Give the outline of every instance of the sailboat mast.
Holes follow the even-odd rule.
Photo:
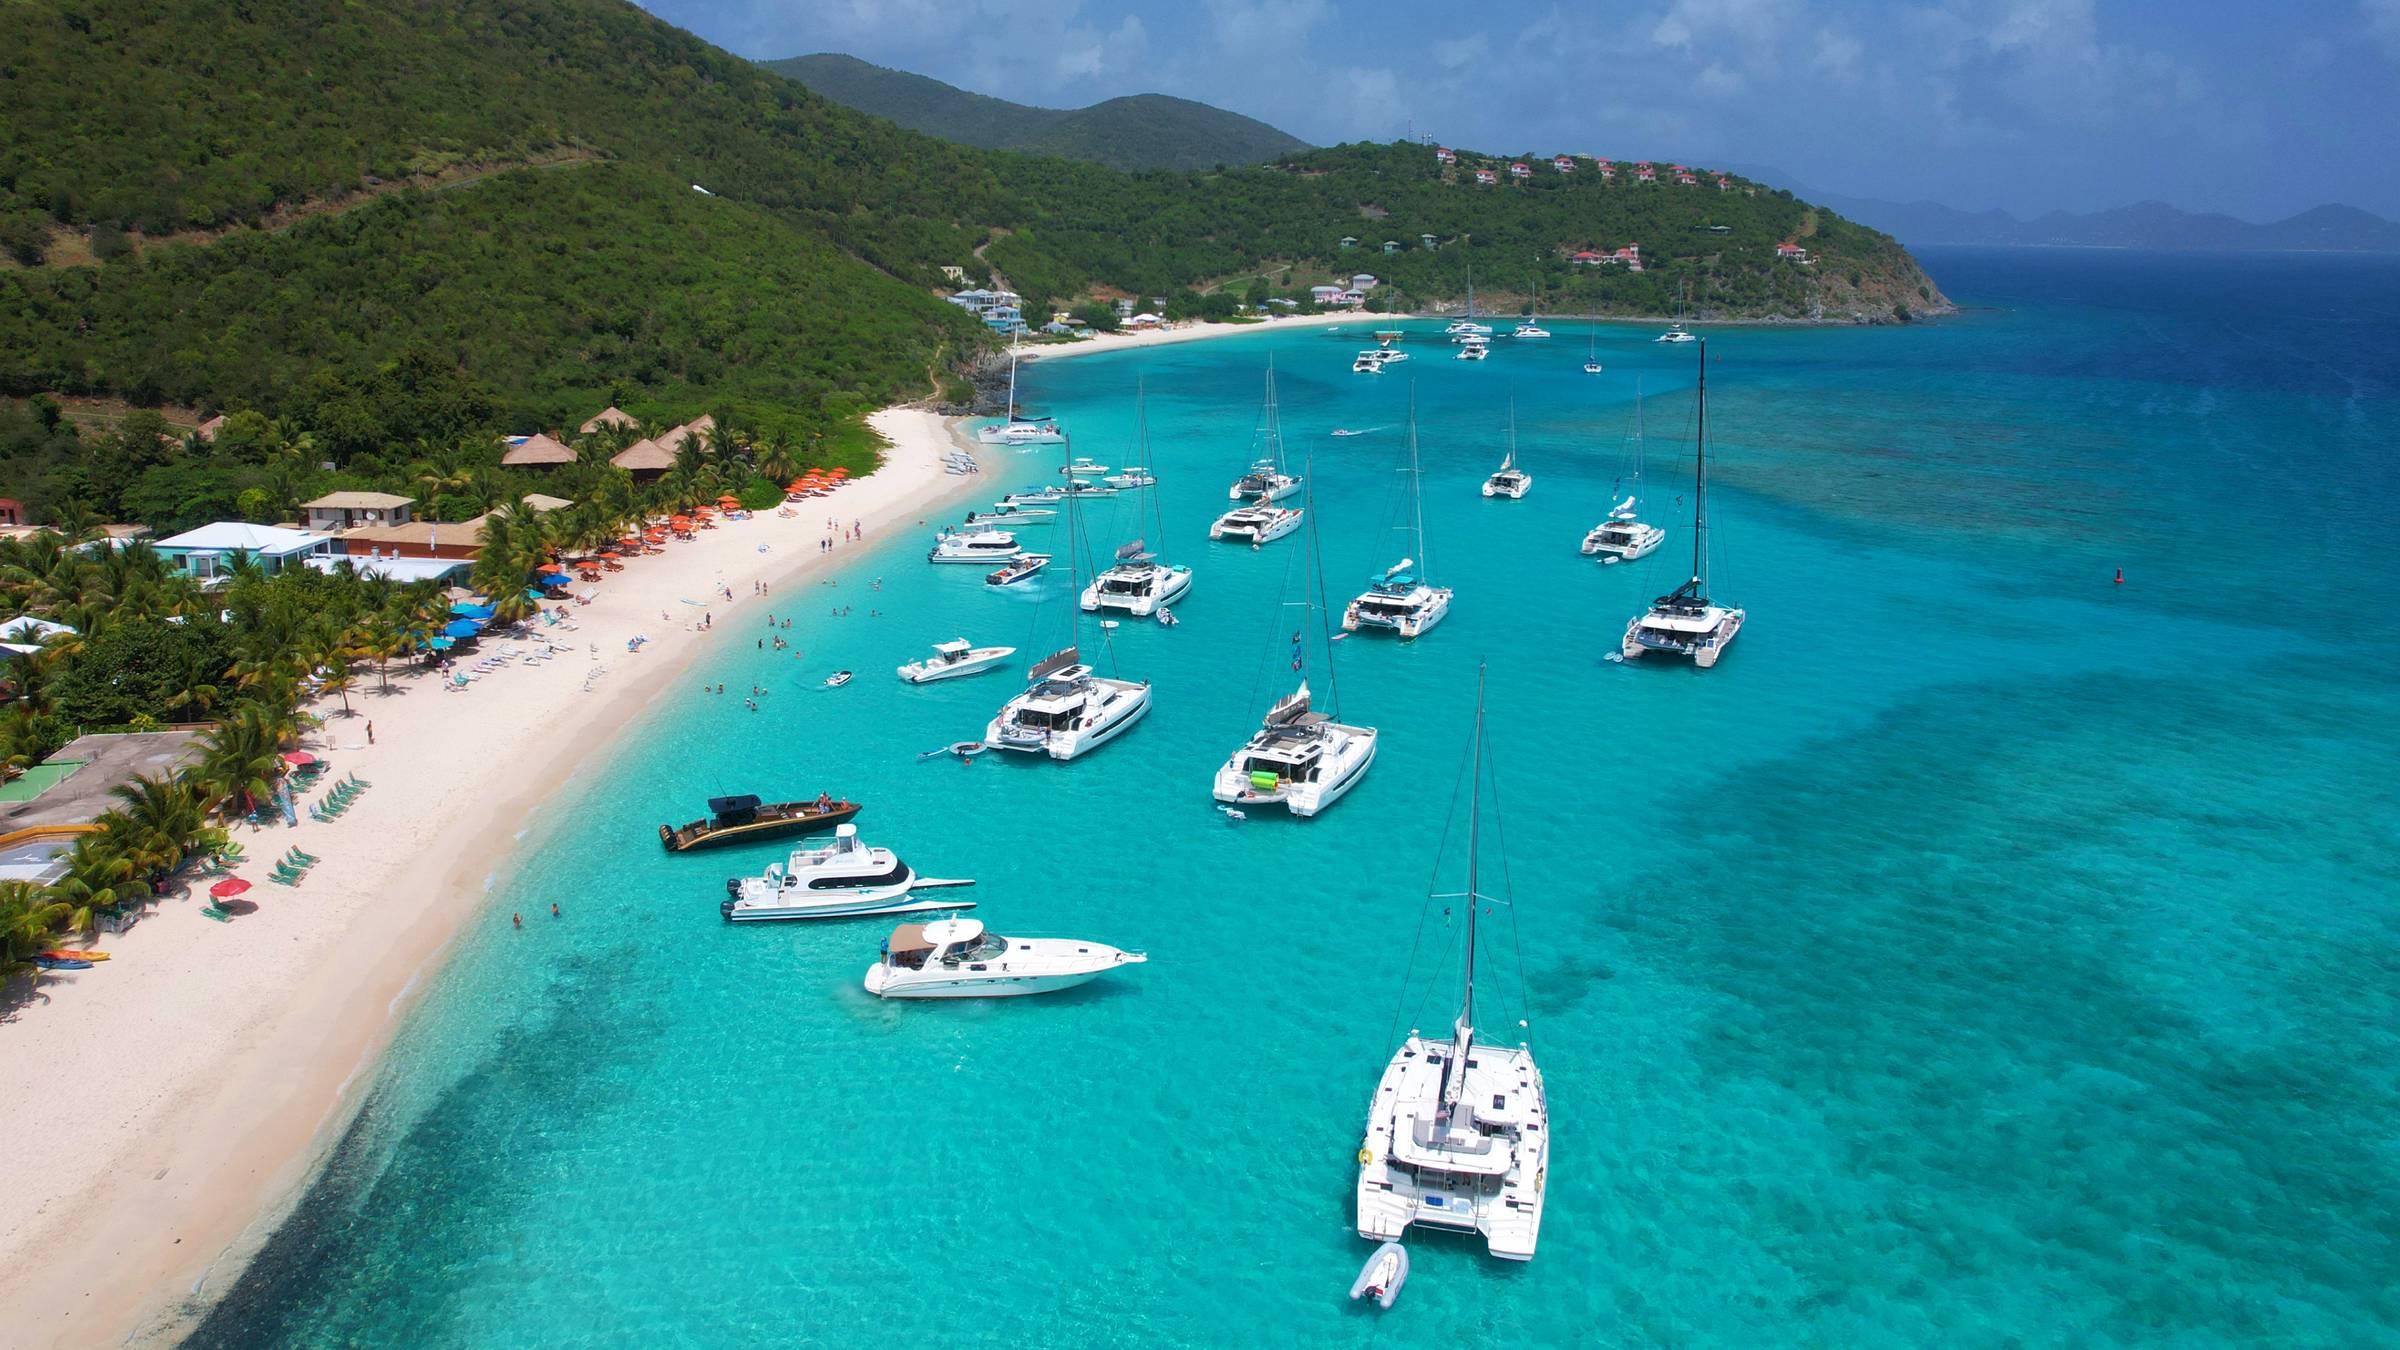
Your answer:
[[[1141,475],[1154,481],[1137,489],[1150,507],[1151,525],[1155,533],[1153,537],[1159,538],[1164,547],[1163,507],[1156,489],[1156,468],[1151,458],[1146,419],[1146,377],[1137,375],[1137,448]],[[1142,513],[1137,511],[1137,523]]]
[[[1698,344],[1699,352],[1698,405],[1696,442],[1696,479],[1693,578],[1700,583],[1701,600],[1706,598],[1706,498],[1707,478],[1705,466],[1706,440],[1706,362],[1705,339]]]
[[[1466,896],[1470,905],[1467,922],[1463,1004],[1458,1028],[1463,1035],[1471,1036],[1474,1022],[1474,978],[1477,949],[1477,924],[1481,900],[1478,883],[1481,763],[1484,744],[1484,669],[1479,666],[1476,712],[1471,750],[1470,817]],[[1459,1077],[1463,1082],[1463,1068],[1461,1064]]]
[[[1304,458],[1303,472],[1302,507],[1309,557],[1309,572],[1304,579],[1303,633],[1312,611],[1320,629],[1320,640],[1325,656],[1329,708],[1334,720],[1340,717],[1338,674],[1331,629],[1329,606],[1326,599],[1318,530],[1318,517],[1313,502],[1314,481],[1313,448]]]
[[[1018,361],[1018,339],[1012,334],[1011,357],[1007,403],[1007,421],[1011,423],[1015,421],[1015,402]]]
[[[1422,519],[1422,503],[1414,383],[1411,379],[1407,437],[1409,465],[1412,548],[1411,556],[1417,564],[1419,574],[1427,585],[1431,584],[1430,561],[1425,549]]]
[[[1268,458],[1277,472],[1286,472],[1286,467],[1280,438],[1273,358],[1271,354],[1267,362],[1264,419]]]

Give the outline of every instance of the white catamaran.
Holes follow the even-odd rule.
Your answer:
[[[1330,634],[1325,631],[1325,599],[1321,589],[1316,512],[1309,508],[1309,556],[1300,582],[1299,623],[1291,638],[1290,664],[1300,677],[1295,692],[1277,701],[1267,712],[1262,725],[1216,772],[1212,794],[1218,802],[1244,807],[1279,804],[1296,817],[1311,817],[1343,797],[1364,775],[1375,757],[1379,739],[1378,729],[1339,721],[1339,694]],[[1315,711],[1305,668],[1310,628],[1315,627],[1325,656],[1331,712]]]
[[[1081,661],[1075,631],[1080,618],[1078,609],[1068,609],[1070,644],[1032,666],[1027,689],[1009,700],[987,725],[983,743],[992,748],[1028,753],[1045,753],[1053,760],[1070,761],[1113,740],[1146,715],[1153,702],[1149,683],[1101,675]],[[1071,592],[1080,590],[1081,560],[1086,548],[1076,494],[1067,494],[1067,550]],[[1109,649],[1106,631],[1102,633],[1103,649]]]
[[[1228,500],[1265,506],[1300,492],[1301,482],[1287,472],[1280,437],[1273,362],[1270,356],[1265,379],[1261,453],[1248,469],[1229,487]]]
[[[1384,1069],[1369,1106],[1355,1189],[1356,1229],[1362,1238],[1394,1242],[1415,1224],[1482,1234],[1494,1257],[1522,1261],[1534,1257],[1546,1200],[1546,1163],[1551,1135],[1543,1077],[1527,1042],[1506,1046],[1477,1036],[1478,919],[1485,907],[1509,902],[1480,892],[1478,862],[1486,737],[1482,690],[1479,676],[1469,792],[1466,891],[1427,898],[1448,908],[1462,901],[1466,912],[1462,1001],[1447,1038],[1427,1038],[1413,1028]]]
[[[1642,419],[1642,399],[1640,385],[1637,380],[1636,419],[1634,438],[1635,455],[1631,490],[1613,505],[1606,518],[1585,535],[1581,549],[1583,555],[1599,557],[1604,564],[1634,561],[1647,556],[1660,546],[1664,538],[1664,529],[1639,521],[1638,500],[1641,489],[1646,445]]]
[[[1193,579],[1190,567],[1165,565],[1145,551],[1143,539],[1137,538],[1117,548],[1112,566],[1100,572],[1080,594],[1080,607],[1088,613],[1110,608],[1140,618],[1154,617],[1160,609],[1177,602],[1190,591]],[[1155,492],[1156,476],[1144,471],[1141,483],[1134,488],[1143,500],[1136,507],[1137,528],[1147,525],[1164,539],[1163,512]],[[1137,381],[1137,444],[1146,463],[1149,452],[1146,423],[1146,395]],[[1143,522],[1141,505],[1150,507],[1151,519]]]
[[[1502,465],[1486,479],[1482,486],[1482,495],[1487,498],[1523,499],[1530,487],[1531,475],[1516,466],[1516,416],[1512,397],[1510,404],[1509,445]]]
[[[1621,655],[1628,660],[1653,651],[1689,656],[1701,669],[1712,667],[1739,631],[1747,616],[1743,609],[1714,604],[1709,597],[1706,502],[1707,483],[1705,397],[1706,357],[1704,342],[1700,344],[1699,406],[1695,444],[1695,501],[1692,577],[1672,592],[1653,601],[1649,609],[1628,624],[1621,645]]]
[[[1009,387],[1006,416],[1003,421],[982,427],[976,432],[978,441],[983,444],[1022,447],[1061,443],[1066,437],[1053,417],[1020,417],[1016,411],[1018,344],[1013,338],[1010,353]]]
[[[1406,436],[1408,492],[1407,519],[1401,527],[1409,536],[1410,553],[1371,581],[1370,587],[1347,605],[1342,622],[1345,632],[1356,632],[1362,628],[1388,630],[1410,640],[1422,635],[1446,616],[1453,594],[1450,588],[1433,587],[1425,578],[1431,570],[1424,538],[1415,408],[1412,389]]]

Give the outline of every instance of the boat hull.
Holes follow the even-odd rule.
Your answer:
[[[1663,531],[1653,529],[1628,545],[1615,545],[1598,540],[1597,531],[1587,536],[1581,549],[1584,555],[1599,558],[1604,565],[1635,561],[1648,556],[1662,546],[1665,536]]]
[[[923,684],[980,673],[997,667],[1014,653],[1015,648],[998,648],[954,662],[944,663],[913,662],[897,668],[898,678],[913,684]]]
[[[1726,611],[1726,618],[1710,633],[1693,635],[1687,640],[1672,642],[1662,640],[1654,633],[1650,641],[1643,641],[1645,633],[1643,618],[1637,618],[1629,623],[1620,648],[1620,655],[1627,660],[1636,659],[1650,652],[1688,657],[1700,669],[1712,668],[1739,632],[1746,618],[1746,611],[1734,609]]]
[[[1379,746],[1379,736],[1363,732],[1355,733],[1363,744],[1363,752],[1324,783],[1288,785],[1269,792],[1251,787],[1248,774],[1240,766],[1240,752],[1219,769],[1212,787],[1212,795],[1217,802],[1245,807],[1279,805],[1296,818],[1310,818],[1335,804],[1361,781],[1373,763]]]
[[[858,803],[842,803],[826,814],[711,828],[708,821],[696,821],[678,829],[660,826],[662,846],[671,854],[738,844],[746,844],[801,836],[833,828],[853,820],[861,808]]]
[[[1161,606],[1171,605],[1181,600],[1191,589],[1192,575],[1188,568],[1168,569],[1166,575],[1149,594],[1136,596],[1101,591],[1096,583],[1086,587],[1081,599],[1081,608],[1087,612],[1114,610],[1142,618],[1153,617]]]

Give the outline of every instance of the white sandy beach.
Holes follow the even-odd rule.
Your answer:
[[[1270,318],[1253,323],[1190,321],[1156,329],[1100,334],[1080,341],[1039,344],[1022,349],[1024,360],[1051,360],[1114,351],[1162,346],[1248,333],[1313,328],[1356,327],[1366,342],[1365,335],[1377,326],[1387,326],[1405,316],[1362,313]]]
[[[221,925],[200,917],[200,899],[167,899],[133,931],[100,943],[114,958],[89,970],[46,977],[42,994],[0,1031],[0,1346],[98,1345],[173,1337],[197,1282],[220,1291],[306,1179],[356,1104],[350,1088],[381,1050],[423,972],[486,901],[486,883],[541,800],[587,758],[607,754],[615,735],[700,649],[699,615],[773,608],[813,573],[846,563],[862,544],[819,552],[827,518],[863,521],[869,545],[947,514],[950,502],[996,489],[985,475],[945,475],[940,457],[961,441],[933,414],[891,409],[871,419],[894,446],[879,472],[793,510],[724,524],[585,587],[593,602],[571,610],[578,632],[544,634],[574,651],[537,668],[515,663],[454,694],[425,672],[395,678],[387,696],[366,673],[344,718],[338,705],[306,746],[374,785],[340,821],[235,832],[255,860],[241,869],[258,909]],[[267,867],[294,843],[323,860],[297,891],[266,883]],[[635,634],[651,639],[638,655],[626,650]]]

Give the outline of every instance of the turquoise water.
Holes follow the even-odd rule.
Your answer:
[[[1644,599],[1681,579],[1693,353],[1602,327],[1603,376],[1583,376],[1584,327],[1457,364],[1426,324],[1417,359],[1378,379],[1348,373],[1357,336],[1273,333],[1028,368],[1028,395],[1075,429],[1077,453],[1127,463],[1135,377],[1145,378],[1171,561],[1198,569],[1179,629],[1119,629],[1116,664],[1158,688],[1149,721],[1083,762],[916,760],[979,729],[1016,682],[998,674],[912,690],[884,673],[942,637],[1047,648],[1062,615],[895,539],[825,587],[742,610],[688,683],[769,684],[764,713],[694,692],[660,700],[607,771],[563,789],[373,1079],[367,1108],[322,1178],[195,1339],[202,1345],[1335,1344],[1709,1345],[2387,1344],[2400,1334],[2400,802],[2399,556],[2400,262],[2257,258],[2232,310],[2220,260],[1934,250],[1927,261],[1969,312],[1908,330],[1727,330],[1710,341],[1718,596],[1749,608],[1749,626],[1716,670],[1600,660]],[[1447,992],[1408,1002],[1400,985],[1460,756],[1477,660],[1486,658],[1521,957],[1503,948],[1493,992],[1530,1021],[1557,1126],[1541,1255],[1517,1268],[1460,1239],[1422,1238],[1400,1307],[1369,1316],[1342,1297],[1367,1249],[1346,1226],[1364,1101],[1396,1032],[1447,1020]],[[1416,384],[1435,579],[1458,589],[1451,618],[1420,643],[1340,643],[1343,712],[1384,730],[1373,773],[1320,820],[1224,822],[1207,801],[1209,775],[1287,680],[1278,599],[1297,540],[1253,552],[1204,540],[1248,451],[1271,352],[1293,452],[1311,452],[1328,574],[1341,595],[1390,560],[1396,426]],[[944,1007],[879,1005],[858,987],[889,921],[731,928],[717,918],[722,878],[776,851],[667,859],[652,832],[719,791],[823,789],[868,802],[861,829],[931,874],[974,875],[986,923],[1146,948],[1151,964],[1053,998]],[[1620,473],[1637,374],[1646,392],[1658,556],[1605,571],[1575,551]],[[1529,499],[1485,502],[1514,394]],[[788,603],[801,660],[750,646]],[[1093,512],[1101,546],[1132,529],[1120,502]]]

